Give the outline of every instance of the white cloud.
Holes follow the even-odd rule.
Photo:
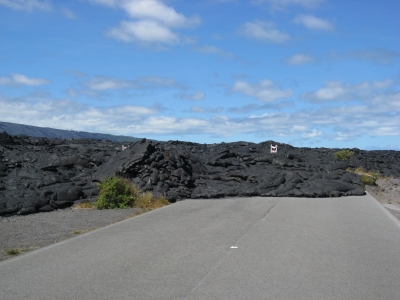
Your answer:
[[[141,132],[144,134],[180,134],[178,135],[187,134],[208,134],[217,137],[226,137],[238,134],[259,131],[256,124],[250,120],[246,119],[230,119],[229,117],[216,115],[208,119],[196,118],[182,118],[159,116],[153,116],[146,118],[143,122],[134,124],[129,128],[134,132]]]
[[[0,96],[0,120],[8,122],[19,123],[57,128],[128,135],[149,135],[149,137],[160,134],[182,135],[189,134],[205,134],[216,137],[224,137],[245,134],[253,134],[259,137],[284,136],[300,137],[304,139],[311,139],[318,138],[341,141],[353,140],[361,136],[391,136],[395,137],[400,135],[400,124],[398,120],[400,113],[400,92],[379,94],[365,105],[328,106],[321,108],[301,111],[256,114],[240,118],[234,118],[222,115],[215,115],[209,118],[172,117],[161,115],[160,107],[154,106],[136,106],[132,105],[101,107],[90,107],[77,101],[73,101],[66,99],[53,99],[44,93],[17,98],[7,98]],[[190,111],[198,113],[223,113],[223,108],[219,107],[215,108],[192,106]]]
[[[206,54],[214,54],[219,55],[225,57],[234,58],[235,56],[233,53],[225,51],[215,46],[209,45],[205,45],[207,46],[201,46],[193,48],[194,51],[200,52]]]
[[[221,107],[214,108],[206,107],[195,106],[191,106],[190,110],[191,112],[202,113],[221,113],[224,109]]]
[[[144,19],[157,21],[164,24],[169,27],[186,27],[195,26],[200,24],[200,20],[197,16],[190,18],[185,17],[184,15],[176,12],[173,8],[166,5],[160,1],[156,0],[133,0],[129,1],[121,1],[121,7],[133,18],[140,19]]]
[[[96,132],[101,132],[119,134],[126,133],[125,127],[134,122],[138,122],[142,118],[159,112],[159,107],[131,106],[90,107],[79,102],[66,99],[35,98],[29,97],[21,99],[8,99],[0,96],[0,106],[2,109],[0,112],[0,119],[7,122],[19,123],[47,127],[78,130]],[[15,110],[18,110],[18,114],[15,114]]]
[[[275,110],[281,110],[281,109],[294,106],[294,102],[292,101],[279,101],[281,102],[270,103],[266,103],[261,105],[255,103],[247,104],[243,106],[237,106],[228,108],[227,111],[232,113],[241,114],[248,113],[252,111],[256,111]]]
[[[223,3],[234,2],[238,2],[238,0],[207,0],[208,2],[215,3]]]
[[[387,92],[387,93],[376,95],[371,98],[368,102],[374,107],[374,111],[378,113],[384,112],[388,111],[393,113],[391,114],[395,114],[400,112],[400,92]]]
[[[294,65],[303,65],[311,62],[315,60],[313,56],[302,54],[295,54],[287,59],[286,62],[287,64]]]
[[[68,129],[129,135],[146,135],[150,138],[157,138],[161,135],[196,135],[203,134],[215,137],[225,137],[246,134],[269,138],[278,136],[293,137],[305,140],[315,140],[350,141],[364,136],[392,136],[394,140],[400,136],[400,92],[396,90],[395,82],[389,78],[385,80],[367,81],[354,84],[347,84],[340,82],[330,82],[321,88],[308,94],[310,101],[323,102],[335,101],[333,104],[296,111],[294,104],[290,112],[281,112],[271,113],[271,109],[279,109],[278,105],[290,105],[290,101],[284,102],[270,102],[280,98],[290,97],[293,91],[278,89],[270,80],[264,80],[254,83],[243,81],[237,81],[230,90],[268,103],[259,105],[229,109],[221,107],[211,107],[193,106],[183,111],[187,115],[183,117],[171,117],[163,114],[163,108],[158,105],[148,106],[130,105],[91,107],[78,101],[53,98],[48,93],[37,92],[16,98],[0,96],[0,119],[3,121],[64,129]],[[134,88],[144,89],[148,88],[176,86],[176,81],[167,77],[148,76],[130,80],[102,77],[94,77],[86,82],[88,89],[94,92]],[[335,102],[354,98],[361,99],[361,103],[353,104],[348,102],[340,106]],[[246,115],[239,118],[221,114],[235,111]],[[72,89],[67,91],[71,96],[80,97],[80,92]],[[200,98],[202,92],[185,94],[189,97]],[[196,113],[199,118],[186,117],[190,112]],[[8,85],[12,78],[6,78]],[[257,112],[248,116],[249,111]],[[206,119],[207,114],[212,114]]]
[[[284,43],[290,39],[289,35],[276,29],[274,23],[270,22],[256,21],[254,22],[248,22],[242,25],[240,29],[237,32],[238,34],[246,36],[250,38],[277,43]]]
[[[132,21],[121,21],[119,26],[111,29],[106,32],[108,36],[127,42],[135,42],[147,44],[158,43],[170,45],[180,43],[186,43],[191,42],[189,38],[178,36],[180,35],[172,30],[174,28],[184,28],[193,27],[198,25],[202,22],[198,16],[187,17],[180,13],[176,12],[174,8],[166,5],[161,1],[157,0],[92,0],[91,2],[119,8],[125,11]]]
[[[194,101],[203,100],[205,97],[205,93],[203,92],[199,92],[198,90],[198,92],[190,94],[180,94],[180,99],[190,100]]]
[[[302,25],[308,28],[309,29],[318,30],[322,30],[333,31],[334,27],[332,23],[326,20],[310,15],[298,14],[293,21],[297,24]]]
[[[133,87],[133,83],[129,81],[125,80],[116,79],[100,77],[97,77],[93,79],[84,83],[89,88],[93,90],[107,90],[120,89],[129,88]]]
[[[48,11],[52,10],[52,6],[50,1],[46,0],[42,1],[36,0],[0,0],[0,5],[2,5],[15,10],[21,10],[30,11],[36,9],[47,11]]]
[[[398,126],[388,126],[386,127],[382,126],[378,126],[374,128],[373,128],[369,131],[369,135],[374,136],[395,136],[399,135],[399,130]]]
[[[312,102],[318,102],[341,101],[348,101],[360,99],[367,100],[372,96],[374,91],[384,89],[390,87],[393,83],[392,79],[388,79],[381,81],[372,81],[374,82],[365,81],[358,84],[346,84],[336,81],[330,81],[322,88],[312,92],[302,94],[302,99]]]
[[[70,19],[77,19],[77,17],[75,13],[69,9],[64,7],[62,8],[61,9],[61,10],[65,17],[69,18]]]
[[[71,88],[70,88],[66,90],[66,92],[69,96],[74,97],[74,98],[79,96],[79,94],[75,89]]]
[[[95,3],[108,6],[114,7],[121,1],[117,0],[88,0],[89,2],[94,3]]]
[[[131,89],[145,89],[159,87],[173,87],[178,85],[174,79],[166,77],[153,76],[141,77],[131,80],[126,80],[115,78],[110,78],[102,76],[97,76],[85,82],[84,81],[85,86],[92,90],[101,91],[108,90]]]
[[[173,44],[179,42],[179,37],[175,34],[167,27],[157,22],[149,20],[144,20],[142,21],[133,22],[123,21],[121,22],[119,27],[117,28],[110,29],[107,33],[108,36],[127,42],[133,42],[135,41],[151,43],[153,42],[157,42],[169,44]]]
[[[255,4],[268,4],[273,8],[271,9],[278,10],[283,9],[288,6],[293,5],[297,5],[302,6],[308,8],[312,8],[317,6],[325,1],[326,0],[252,0],[251,2]]]
[[[310,132],[306,132],[301,135],[301,137],[306,138],[312,138],[317,137],[322,135],[322,131],[315,129],[314,129]]]
[[[242,63],[248,65],[254,65],[255,63],[256,62],[249,61],[241,57],[237,56],[231,52],[227,51],[212,45],[203,45],[205,46],[201,46],[193,47],[192,50],[198,52],[205,54],[216,55],[217,55],[222,58],[232,59],[236,61],[237,62]]]
[[[347,96],[352,92],[341,83],[339,82],[330,82],[328,83],[327,83],[326,87],[320,89],[312,93],[310,93],[304,94],[303,98],[312,101],[312,100],[317,101],[331,101],[344,100],[346,96]]]
[[[196,118],[180,118],[161,116],[152,116],[147,118],[140,123],[130,124],[129,129],[133,132],[140,132],[143,134],[157,134],[194,133],[197,131],[201,131],[210,126],[207,124],[207,120]]]
[[[260,81],[259,83],[251,84],[244,81],[237,81],[234,85],[231,90],[235,92],[243,94],[249,97],[253,97],[260,101],[265,102],[272,102],[278,99],[291,97],[294,93],[290,90],[282,90],[275,88],[273,82],[265,79]]]
[[[144,77],[140,77],[136,80],[139,81],[143,85],[151,87],[157,87],[155,86],[162,87],[173,87],[178,85],[176,81],[172,78],[168,77],[152,76],[146,76]]]
[[[309,128],[308,127],[304,125],[299,125],[301,126],[297,125],[295,125],[290,129],[295,132],[296,131],[300,132],[305,131]]]
[[[191,106],[190,111],[193,112],[201,112],[201,113],[206,111],[206,109],[202,107],[196,106]]]
[[[370,89],[384,89],[389,87],[392,86],[393,82],[393,80],[389,79],[385,79],[387,80],[379,81],[377,80],[372,82],[372,83],[365,82],[363,83],[358,85],[357,88],[369,90]]]
[[[0,85],[20,85],[35,86],[49,84],[50,82],[51,81],[41,78],[29,78],[26,76],[21,74],[17,74],[13,73],[12,75],[11,73],[11,78],[5,77],[0,77]]]
[[[142,134],[208,134],[214,136],[223,137],[232,136],[240,134],[256,134],[260,136],[288,136],[301,137],[306,139],[323,138],[345,141],[352,140],[360,136],[396,136],[400,135],[400,125],[395,118],[388,118],[387,112],[380,115],[377,115],[367,107],[346,107],[340,108],[330,107],[328,108],[304,112],[282,113],[268,113],[261,115],[254,115],[243,118],[231,118],[227,116],[216,115],[208,119],[202,118],[183,118],[160,116],[150,116],[130,126],[134,132]],[[207,112],[210,108],[193,107],[193,112]],[[374,120],[374,122],[364,122],[367,120]]]
[[[343,57],[347,58],[351,58],[361,60],[371,61],[375,63],[382,64],[389,64],[394,62],[395,60],[400,59],[400,53],[393,51],[389,49],[377,48],[373,48],[375,49],[368,49],[352,50],[343,55]]]
[[[338,131],[330,138],[336,141],[350,141],[355,140],[358,136],[359,138],[361,134],[353,132],[349,132],[343,131],[345,132],[339,131]]]

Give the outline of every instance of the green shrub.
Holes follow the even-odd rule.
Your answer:
[[[363,184],[368,185],[375,185],[375,180],[374,178],[367,175],[362,175],[360,179]]]
[[[334,155],[335,158],[341,160],[347,160],[352,158],[354,154],[354,152],[349,150],[342,150],[335,152]]]
[[[100,209],[104,209],[125,208],[133,207],[135,199],[138,197],[138,190],[133,186],[130,183],[127,179],[119,177],[112,177],[107,179],[98,185],[99,191],[99,197],[95,204],[96,208]]]
[[[139,193],[139,190],[126,179],[119,177],[112,177],[107,179],[98,185],[99,191],[100,191],[98,200],[94,204],[96,208],[101,209],[128,208],[133,207],[152,210],[169,204],[168,200],[162,197],[154,198],[152,193],[148,192],[144,193]]]

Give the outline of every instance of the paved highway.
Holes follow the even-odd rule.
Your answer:
[[[124,221],[23,255],[0,263],[0,299],[10,299],[202,299],[363,299],[400,299],[400,230],[399,221],[391,216],[371,195],[366,196],[319,199],[291,198],[236,198],[216,200],[187,200]]]

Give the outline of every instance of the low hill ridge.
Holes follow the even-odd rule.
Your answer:
[[[62,139],[82,139],[107,140],[114,142],[135,142],[141,139],[129,136],[118,136],[109,134],[97,133],[93,133],[81,131],[68,130],[64,130],[45,127],[41,127],[21,124],[5,122],[0,122],[0,132],[6,132],[12,136],[23,135],[33,137],[55,138]]]

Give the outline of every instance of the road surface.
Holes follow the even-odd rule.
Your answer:
[[[236,198],[213,200],[189,200],[177,203],[47,247],[39,249],[0,263],[0,298],[4,300],[11,299],[195,299],[354,299],[400,299],[400,230],[399,221],[393,217],[371,196],[365,196],[317,199],[297,198]]]

